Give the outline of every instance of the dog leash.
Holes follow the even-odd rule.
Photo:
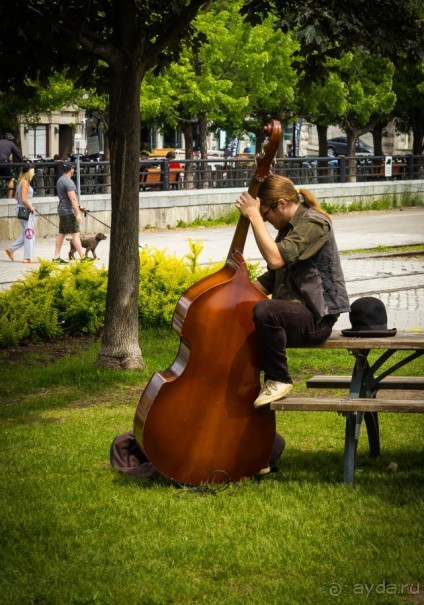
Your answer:
[[[53,222],[35,208],[36,213],[50,223],[57,229],[59,229],[59,227]]]
[[[83,213],[85,218],[87,217],[87,214],[90,214],[91,218],[102,224],[110,230],[112,228],[111,227],[96,217],[92,215],[90,210],[84,208],[80,208],[80,211]],[[44,215],[35,208],[36,213],[50,223],[57,229],[59,229],[58,225],[57,225]],[[138,247],[142,249],[145,247],[139,244]]]
[[[50,223],[57,229],[59,229],[58,225],[57,225],[53,222],[45,215],[40,212],[36,207],[35,210],[39,216],[40,216],[46,220]],[[92,215],[90,217],[99,222],[105,226],[110,229],[110,226],[98,219]],[[84,208],[80,208],[80,210],[84,215],[86,218],[88,213],[90,213],[90,211]]]
[[[89,213],[91,217],[91,218],[95,220],[100,223],[106,227],[107,227],[110,231],[111,227],[96,217],[91,214],[91,211],[85,208],[80,208],[80,210],[84,215],[85,219]]]
[[[94,216],[93,215],[90,210],[89,210],[85,208],[80,208],[80,211],[83,212],[84,216],[87,217],[87,214],[90,214],[91,218],[95,220],[100,223],[106,227],[110,230],[111,230],[111,227],[99,219]],[[144,248],[144,246],[139,244],[138,247],[142,249]]]

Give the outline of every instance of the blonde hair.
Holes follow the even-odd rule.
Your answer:
[[[274,206],[278,200],[283,199],[288,203],[300,204],[303,200],[307,206],[315,210],[327,218],[331,223],[331,217],[325,210],[321,208],[315,195],[309,189],[297,189],[293,182],[288,178],[278,175],[271,175],[259,185],[258,196],[263,206]]]
[[[19,177],[18,178],[18,184],[24,180],[28,182],[28,184],[31,182],[34,176],[35,172],[34,168],[30,168],[30,169],[20,173]]]

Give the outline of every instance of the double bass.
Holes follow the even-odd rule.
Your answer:
[[[254,410],[253,403],[260,390],[260,365],[252,312],[254,304],[267,297],[250,282],[243,251],[250,223],[241,214],[224,266],[215,273],[200,280],[185,291],[177,303],[172,320],[172,327],[180,336],[180,345],[176,358],[169,368],[152,376],[141,396],[134,419],[134,432],[137,443],[157,470],[166,477],[179,483],[197,486],[206,483],[218,484],[253,476],[268,464],[275,437],[275,413],[266,406]],[[248,190],[256,198],[260,183],[267,178],[281,138],[281,123],[274,120],[264,128],[268,139],[256,160],[256,166]]]

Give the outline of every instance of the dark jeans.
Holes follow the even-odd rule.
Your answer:
[[[297,347],[310,344],[318,344],[326,340],[330,335],[338,316],[326,316],[318,324],[311,311],[301,304],[275,299],[269,299],[258,302],[254,307],[253,316],[259,345],[261,365],[265,375],[265,380],[273,380],[286,383],[293,383],[288,370],[286,347]]]

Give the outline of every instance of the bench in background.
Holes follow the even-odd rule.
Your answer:
[[[160,167],[152,167],[145,170],[140,173],[140,188],[143,190],[148,190],[157,191],[162,189],[164,176],[162,171]],[[172,188],[176,187],[176,183],[180,180],[180,174],[184,171],[180,170],[174,170],[170,169],[169,172],[169,182]]]

